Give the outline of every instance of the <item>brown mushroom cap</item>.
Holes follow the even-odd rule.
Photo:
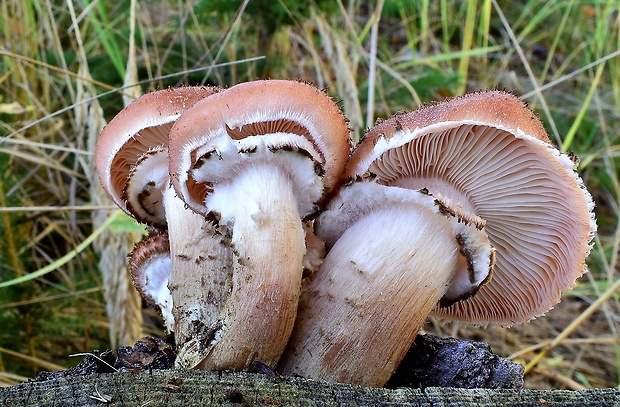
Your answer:
[[[157,208],[156,202],[162,202],[160,189],[168,187],[167,152],[169,130],[181,114],[196,102],[216,92],[218,88],[208,87],[181,87],[151,92],[140,97],[117,114],[103,130],[98,140],[95,153],[95,161],[102,186],[117,205],[127,213],[141,221],[162,228],[166,226],[162,208]],[[144,172],[145,178],[132,187],[135,193],[142,193],[150,204],[141,209],[137,203],[128,202],[127,189],[130,175]],[[165,164],[163,168],[155,166],[155,172],[137,170],[138,164],[145,164],[149,158],[157,157],[161,154],[159,161]]]
[[[388,119],[372,128],[353,153],[345,174],[349,178],[373,178],[380,184],[427,190],[436,197],[453,201],[486,221],[485,229],[491,243],[497,250],[493,279],[479,290],[477,295],[444,308],[437,308],[434,313],[441,318],[479,323],[496,322],[506,324],[523,322],[545,313],[560,300],[561,293],[574,285],[577,278],[586,271],[585,260],[591,248],[591,241],[596,230],[592,199],[575,170],[575,164],[568,155],[562,154],[551,144],[540,120],[515,96],[502,91],[488,91],[469,94]]]
[[[256,143],[261,143],[272,152],[296,151],[308,156],[315,162],[315,170],[322,178],[323,187],[318,192],[318,199],[323,201],[341,177],[350,148],[349,131],[345,119],[337,105],[325,93],[306,83],[286,80],[260,80],[236,85],[197,104],[179,120],[171,134],[170,153],[172,181],[175,188],[191,208],[198,212],[209,212],[203,205],[210,187],[228,176],[228,172],[234,172],[234,165],[215,172],[207,171],[209,179],[198,181],[194,178],[195,171],[213,154],[220,154],[220,141],[224,138],[233,140],[238,143],[238,151],[233,152],[241,159],[249,159],[260,147]],[[264,138],[250,136],[269,136]],[[260,142],[253,139],[264,139]]]

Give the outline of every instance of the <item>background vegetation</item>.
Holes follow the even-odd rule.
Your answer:
[[[589,262],[591,270],[548,316],[514,328],[452,326],[430,321],[427,332],[489,341],[496,352],[527,365],[526,385],[531,388],[577,388],[618,386],[620,362],[618,249],[620,244],[620,184],[618,180],[620,123],[620,4],[615,0],[526,0],[518,2],[499,0],[379,0],[371,2],[348,0],[301,2],[290,0],[268,2],[231,0],[151,1],[113,1],[0,0],[0,273],[0,284],[39,271],[40,278],[0,288],[0,385],[27,380],[38,369],[52,369],[77,363],[69,354],[110,347],[109,327],[99,265],[102,253],[90,243],[95,235],[141,233],[135,224],[120,217],[103,224],[94,215],[98,210],[107,220],[114,211],[97,197],[97,186],[92,167],[92,144],[101,126],[122,108],[124,99],[150,90],[183,84],[215,84],[224,86],[259,78],[295,78],[311,81],[341,100],[357,139],[376,119],[467,91],[486,88],[507,88],[523,98],[541,116],[553,140],[564,150],[573,151],[581,160],[580,171],[597,204],[599,234]],[[143,332],[162,334],[157,316],[144,310]],[[127,253],[119,246],[121,259]]]

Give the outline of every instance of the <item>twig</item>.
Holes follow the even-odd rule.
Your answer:
[[[83,356],[91,356],[111,368],[114,372],[118,372],[118,368],[117,370],[116,368],[105,361],[98,356],[92,353],[84,352],[86,353],[79,353],[67,355],[70,357]]]
[[[570,324],[534,358],[526,365],[524,373],[525,375],[529,372],[545,357],[548,352],[560,344],[582,324],[586,320],[616,293],[616,291],[620,290],[620,278],[601,296],[593,303]]]
[[[586,387],[572,379],[564,376],[560,373],[552,370],[547,369],[535,368],[532,373],[537,373],[556,381],[561,383],[569,389],[572,390],[585,390]]]
[[[377,53],[378,31],[384,0],[379,0],[372,17],[374,20],[372,25],[371,34],[369,66],[368,83],[368,97],[367,106],[366,127],[369,128],[373,126],[374,118],[375,81]]]
[[[107,404],[113,401],[113,397],[112,396],[106,395],[101,394],[97,388],[96,383],[95,386],[95,391],[93,395],[89,395],[88,397],[98,401],[100,401]]]

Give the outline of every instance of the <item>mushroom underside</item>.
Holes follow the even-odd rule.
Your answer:
[[[486,222],[485,229],[491,243],[497,250],[496,270],[492,281],[484,286],[476,296],[448,307],[435,309],[434,314],[443,318],[479,323],[495,322],[505,324],[519,323],[544,313],[559,301],[561,293],[574,285],[576,280],[585,270],[584,262],[590,248],[589,242],[595,229],[591,198],[573,168],[573,162],[550,145],[522,134],[515,135],[500,128],[471,123],[463,125],[446,125],[446,129],[427,134],[424,129],[413,132],[403,131],[405,141],[381,151],[377,147],[374,159],[363,177],[376,177],[376,182],[387,185],[395,185],[411,189],[425,189],[438,198],[454,201],[469,212],[474,213]]]

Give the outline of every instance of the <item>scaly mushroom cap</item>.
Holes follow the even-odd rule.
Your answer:
[[[292,178],[300,201],[300,214],[306,217],[316,210],[315,204],[326,199],[340,178],[350,149],[349,132],[345,119],[337,105],[324,93],[313,86],[302,82],[282,80],[263,80],[238,84],[195,105],[188,114],[181,117],[171,133],[170,154],[172,181],[175,188],[191,208],[200,213],[209,213],[203,202],[216,184],[227,182],[230,174],[237,172],[239,168],[250,164],[253,159],[272,160]],[[309,166],[315,174],[312,180],[305,180],[306,174],[296,167]],[[288,165],[283,162],[296,154],[295,163]],[[322,183],[315,182],[317,177],[322,179]],[[312,160],[310,164],[302,163],[308,159]]]
[[[218,88],[208,87],[182,87],[157,91],[145,94],[119,112],[103,130],[98,140],[95,153],[95,161],[102,186],[119,207],[139,221],[163,229],[166,224],[164,211],[162,207],[162,190],[168,187],[168,168],[167,157],[168,135],[171,127],[181,114],[196,102],[216,92]]]
[[[169,240],[167,235],[163,233],[155,233],[146,237],[136,244],[130,256],[129,267],[130,274],[136,288],[149,307],[153,308],[161,313],[168,331],[171,332],[174,324],[174,318],[172,312],[173,301],[168,285],[171,273],[171,264]]]
[[[576,280],[586,271],[585,260],[591,249],[591,241],[596,230],[592,199],[575,170],[575,164],[569,155],[560,153],[551,143],[540,120],[516,96],[500,91],[488,91],[469,94],[385,120],[371,129],[352,155],[345,174],[345,178],[374,178],[377,183],[413,189],[425,189],[440,200],[449,200],[462,206],[465,212],[473,213],[486,221],[485,230],[493,247],[497,249],[496,264],[492,280],[481,288],[477,295],[444,308],[438,307],[434,313],[442,318],[480,323],[494,322],[506,324],[523,322],[543,314],[560,301],[561,293],[574,285]]]

